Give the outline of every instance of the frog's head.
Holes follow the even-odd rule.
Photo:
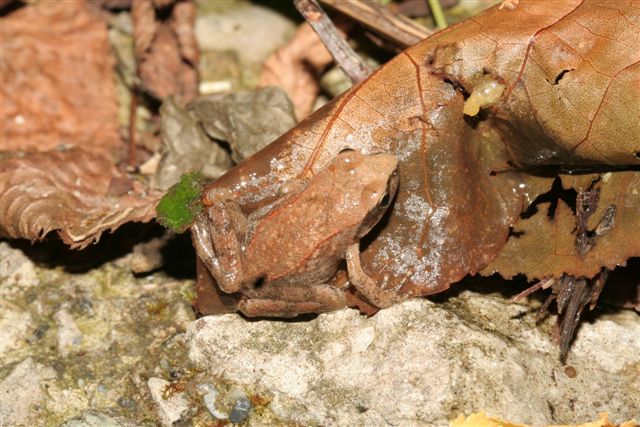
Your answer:
[[[348,169],[351,176],[350,185],[345,190],[354,203],[353,208],[358,212],[353,212],[357,218],[359,225],[357,235],[359,239],[367,234],[381,218],[392,203],[398,186],[398,159],[393,155],[384,153],[372,154],[363,154],[358,151],[346,150],[338,153],[338,160],[343,162]]]

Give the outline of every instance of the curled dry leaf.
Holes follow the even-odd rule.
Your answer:
[[[134,34],[135,54],[138,65],[138,74],[142,82],[143,89],[158,98],[162,99],[170,95],[176,95],[186,102],[195,98],[198,93],[198,81],[197,66],[199,55],[197,44],[193,31],[196,11],[195,2],[188,0],[155,2],[145,1],[133,1],[131,12],[134,25]],[[170,8],[169,18],[162,20],[158,18],[154,7],[162,9]]]
[[[77,148],[66,150],[56,150],[7,156],[0,164],[0,234],[15,238],[19,237],[34,240],[40,239],[51,231],[57,231],[64,242],[72,247],[84,247],[97,240],[104,230],[114,230],[124,223],[134,221],[145,222],[155,218],[155,205],[161,194],[157,193],[146,193],[139,182],[131,180],[118,172],[113,164],[103,156]]]
[[[115,84],[112,72],[114,63],[109,50],[106,24],[84,1],[68,2],[37,2],[21,8],[3,17],[0,27],[2,48],[0,52],[0,138],[3,150],[47,150],[60,145],[84,146],[86,150],[107,152],[112,151],[119,145]]]
[[[264,63],[259,82],[259,87],[276,86],[282,88],[293,102],[297,118],[302,119],[310,113],[314,102],[320,89],[317,79],[319,72],[332,62],[332,57],[317,35],[308,23],[303,23],[300,27],[291,41],[271,55]]]
[[[616,2],[535,0],[521,2],[515,11],[495,7],[467,21],[440,32],[398,55],[368,78],[301,122],[298,126],[216,181],[212,186],[230,188],[236,200],[248,211],[267,202],[279,184],[289,179],[313,174],[325,167],[342,149],[351,148],[366,152],[393,152],[399,159],[400,186],[389,216],[361,244],[363,269],[385,289],[407,298],[442,291],[463,277],[481,270],[500,254],[525,205],[529,175],[524,168],[543,165],[634,166],[640,165],[640,89],[640,50],[631,48],[640,37],[639,20],[637,2],[625,1]],[[465,99],[477,87],[492,80],[504,88],[493,102],[481,102],[481,112],[472,118],[463,114]],[[631,252],[607,252],[587,267],[575,256],[571,262],[574,273],[591,274],[594,269],[624,263]],[[620,188],[610,189],[615,195],[639,191],[634,177]],[[565,225],[572,231],[576,223],[574,218]],[[528,275],[527,264],[522,263],[519,271]]]
[[[118,129],[116,94],[113,71],[114,62],[109,48],[106,25],[93,7],[82,1],[68,2],[37,2],[17,9],[1,19],[2,43],[0,67],[2,72],[0,123],[3,155],[0,164],[0,233],[7,236],[35,240],[56,229],[66,243],[74,247],[83,247],[99,238],[101,233],[130,221],[148,221],[154,217],[154,206],[159,194],[146,194],[141,184],[118,172],[114,165],[121,145]]]

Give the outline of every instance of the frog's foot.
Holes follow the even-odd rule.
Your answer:
[[[405,299],[394,293],[380,288],[377,282],[367,275],[362,268],[360,258],[360,254],[359,243],[353,243],[347,250],[345,258],[346,258],[349,281],[369,302],[379,308],[386,308]]]
[[[238,305],[239,310],[244,314],[250,317],[264,316],[269,317],[293,317],[306,313],[317,313],[333,311],[346,307],[346,299],[343,291],[327,285],[316,285],[314,286],[276,286],[269,289],[261,289],[253,291],[249,295],[243,296]]]

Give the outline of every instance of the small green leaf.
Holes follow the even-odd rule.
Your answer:
[[[200,198],[204,185],[204,179],[200,173],[192,171],[182,175],[180,180],[177,184],[173,185],[163,197],[156,208],[158,222],[165,227],[179,233],[183,232],[191,225],[195,218],[203,208]]]

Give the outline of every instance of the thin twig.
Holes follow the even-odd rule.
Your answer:
[[[138,104],[138,93],[136,88],[131,89],[131,97],[129,117],[129,135],[128,166],[132,168],[137,167],[136,137],[137,106]]]
[[[337,65],[347,74],[354,84],[362,81],[368,77],[372,71],[368,65],[360,58],[339,34],[336,28],[323,10],[321,9],[316,0],[294,0],[294,4],[298,10],[310,24],[334,59]]]
[[[403,14],[395,12],[375,1],[371,0],[353,0],[349,1],[339,0],[319,0],[325,4],[356,21],[390,41],[394,44],[401,48],[405,48],[415,44],[433,33],[431,30],[418,24]]]

